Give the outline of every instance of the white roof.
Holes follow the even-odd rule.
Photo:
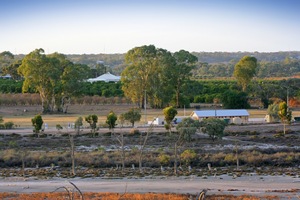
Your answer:
[[[12,78],[10,74],[6,74],[5,76],[1,76],[1,78],[10,78],[8,79]]]
[[[245,116],[249,116],[249,114],[247,110],[243,109],[231,109],[233,110],[227,109],[223,109],[225,110],[207,110],[193,111],[192,115],[197,115],[197,117],[234,117]]]
[[[106,72],[108,73],[103,74],[100,76],[96,78],[91,78],[86,81],[91,82],[103,81],[108,82],[113,81],[111,82],[116,82],[120,81],[120,76],[116,76],[110,73],[110,72]]]

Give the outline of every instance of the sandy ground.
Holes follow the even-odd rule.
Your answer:
[[[261,176],[253,174],[251,174],[240,177],[233,178],[232,176],[225,175],[214,177],[171,177],[167,178],[157,177],[151,177],[140,179],[115,179],[93,178],[88,178],[84,179],[80,178],[66,179],[57,178],[46,180],[40,180],[31,178],[24,181],[22,178],[0,178],[0,192],[15,192],[20,193],[43,192],[51,192],[60,187],[64,186],[72,188],[72,185],[67,181],[70,181],[76,185],[82,192],[111,192],[124,193],[125,191],[128,193],[144,193],[148,192],[163,193],[186,193],[195,194],[204,189],[208,189],[208,194],[230,194],[239,195],[246,194],[258,196],[273,195],[279,196],[283,199],[300,199],[300,178],[285,176]]]

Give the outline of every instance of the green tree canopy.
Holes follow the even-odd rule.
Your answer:
[[[184,83],[188,80],[191,75],[191,71],[194,67],[198,58],[186,51],[182,50],[173,54],[164,49],[156,48],[153,44],[148,46],[143,46],[134,48],[125,54],[125,59],[127,66],[121,75],[122,88],[126,97],[130,98],[133,102],[143,106],[146,97],[152,107],[162,107],[170,104],[172,98],[175,98],[175,107],[180,107],[180,95]]]
[[[122,88],[125,96],[129,98],[134,102],[143,107],[144,105],[145,92],[149,93],[151,85],[149,80],[157,78],[157,70],[158,66],[157,51],[156,47],[153,45],[146,46],[137,47],[130,50],[125,54],[125,59],[127,66],[121,75],[121,81],[123,84]]]
[[[18,69],[22,62],[22,60],[18,60],[13,63],[9,65],[4,67],[3,70],[3,74],[10,74],[12,78],[12,79],[17,80],[21,79],[21,77],[18,73]]]
[[[62,54],[55,53],[50,55],[45,55],[43,49],[37,49],[30,53],[23,58],[22,63],[18,69],[18,73],[22,75],[25,79],[23,85],[23,92],[27,92],[30,88],[34,88],[40,95],[42,103],[42,108],[44,113],[53,112],[55,108],[59,111],[66,112],[63,108],[65,103],[64,98],[79,95],[82,84],[80,84],[83,80],[87,78],[87,73],[89,68],[85,66],[74,64],[65,58],[67,57]]]
[[[94,135],[97,127],[98,117],[98,116],[94,114],[90,114],[92,115],[89,115],[85,117],[85,121],[90,124],[90,127]]]
[[[285,125],[290,123],[292,118],[292,114],[291,110],[289,110],[287,105],[286,102],[281,102],[279,105],[279,110],[278,114],[284,126],[284,134],[286,133],[285,126]]]
[[[124,113],[124,119],[128,121],[132,124],[132,127],[134,127],[135,122],[136,122],[140,121],[141,117],[141,110],[138,108],[131,108],[128,112]]]
[[[14,56],[11,52],[7,51],[4,51],[0,53],[0,74],[2,74],[3,72],[4,75],[8,73],[6,71],[2,71],[2,70],[10,65],[11,65],[14,60]]]
[[[202,130],[203,132],[208,134],[210,138],[214,141],[217,138],[222,138],[224,134],[224,130],[226,126],[226,122],[224,120],[220,119],[212,118],[207,118],[209,119],[205,119],[201,122]]]
[[[227,91],[223,93],[221,97],[221,101],[222,103],[224,108],[229,109],[234,109],[249,108],[250,106],[248,102],[247,94],[245,92],[241,92],[233,90],[227,90]]]
[[[247,86],[250,82],[251,80],[254,76],[256,72],[257,66],[257,59],[254,57],[248,56],[244,56],[235,66],[233,76],[237,79],[238,83],[242,86],[242,90],[245,91],[246,91]]]
[[[168,107],[167,107],[163,109],[163,113],[165,117],[166,126],[165,124],[165,126],[167,130],[171,130],[171,123],[172,121],[178,113],[176,109],[172,106]]]
[[[108,124],[109,128],[110,129],[114,129],[116,125],[117,117],[117,115],[112,111],[110,111],[110,112],[107,116],[106,124]]]
[[[31,119],[32,125],[34,128],[34,132],[36,133],[40,133],[38,132],[42,129],[43,121],[42,116],[40,115],[36,115],[35,117]]]
[[[195,65],[198,60],[198,58],[187,51],[183,50],[174,53],[173,56],[175,60],[175,64],[171,69],[167,70],[168,76],[170,79],[172,83],[173,87],[175,91],[175,96],[176,102],[175,104],[178,109],[180,106],[180,97],[181,89],[185,82],[190,79],[191,75],[191,70],[195,68]]]

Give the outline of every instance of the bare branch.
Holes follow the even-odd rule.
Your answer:
[[[84,200],[84,198],[83,194],[79,188],[73,183],[70,181],[68,182],[73,185],[80,194],[81,198],[81,200]]]
[[[121,197],[120,195],[119,200],[121,200],[121,199],[127,192],[127,186],[128,186],[126,182],[125,189],[125,190],[123,194],[121,194]]]

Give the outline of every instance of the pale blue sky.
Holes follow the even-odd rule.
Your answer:
[[[225,51],[229,52],[246,51],[272,52],[279,51],[300,51],[300,1],[296,0],[188,0],[181,1],[164,0],[139,0],[50,0],[0,0],[0,51],[10,51],[15,54],[28,53],[37,48],[43,48],[47,53],[58,52],[68,54],[74,53],[78,54],[101,53],[125,53],[132,48],[137,46],[153,44],[157,47],[166,49],[172,52],[182,49],[199,52],[206,51],[206,52]]]

